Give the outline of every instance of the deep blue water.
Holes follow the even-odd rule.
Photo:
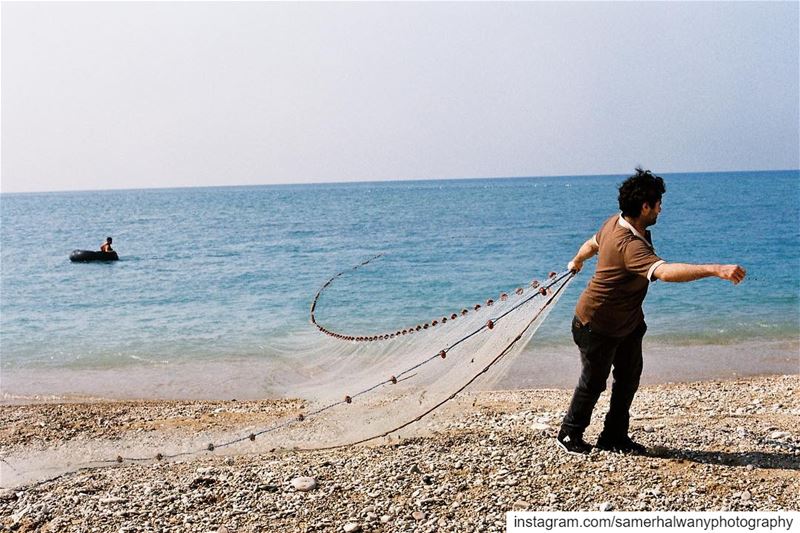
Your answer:
[[[1,233],[0,352],[3,369],[48,367],[107,368],[153,361],[218,360],[271,357],[274,344],[291,345],[293,338],[315,334],[307,318],[314,292],[331,276],[382,251],[388,255],[358,272],[338,279],[320,301],[317,320],[337,328],[368,331],[415,323],[478,302],[564,267],[577,249],[616,208],[616,187],[625,176],[572,177],[112,191],[1,195],[0,200]],[[653,283],[645,306],[650,339],[672,344],[728,344],[754,340],[797,339],[800,334],[800,173],[790,171],[664,175],[668,188],[659,222],[652,230],[657,253],[671,262],[738,262],[748,269],[748,279],[739,287],[714,279],[685,284]],[[595,265],[591,261],[537,335],[540,343],[567,344],[573,306]],[[109,234],[122,260],[108,264],[71,264],[67,258],[72,249],[96,249]]]

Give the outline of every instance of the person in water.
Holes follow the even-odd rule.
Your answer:
[[[649,284],[656,280],[671,282],[687,282],[709,277],[716,277],[739,284],[747,273],[738,265],[667,263],[656,254],[648,227],[655,225],[662,208],[662,196],[666,191],[663,179],[637,167],[636,173],[620,185],[618,201],[621,213],[613,215],[604,222],[599,231],[583,244],[568,265],[570,271],[579,272],[586,260],[598,254],[595,273],[579,298],[572,323],[572,336],[580,352],[582,368],[578,383],[557,437],[557,444],[567,452],[588,454],[593,447],[582,439],[599,396],[606,388],[606,381],[613,368],[613,381],[609,410],[605,418],[604,427],[595,445],[597,449],[626,453],[643,453],[647,450],[628,436],[631,403],[638,388],[643,365],[642,352],[642,339],[647,329],[642,308]]]
[[[101,245],[100,250],[100,251],[105,252],[112,252],[113,250],[111,246],[112,242],[112,237],[107,237],[106,241]]]

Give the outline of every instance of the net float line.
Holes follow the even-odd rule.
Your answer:
[[[319,447],[303,448],[302,451],[323,451],[358,445],[393,434],[419,421],[453,399],[482,375],[487,372],[506,355],[510,352],[513,347],[522,339],[526,332],[537,320],[569,283],[575,275],[575,271],[567,271],[560,275],[556,273],[551,273],[550,279],[560,281],[565,280],[555,291],[535,292],[531,298],[541,294],[551,296],[526,324],[522,330],[486,365],[477,373],[464,383],[455,391],[419,415],[406,421],[399,425],[383,432],[348,443]],[[520,306],[521,304],[493,320],[490,319],[488,323],[468,336],[473,335],[479,331],[493,328],[493,323],[501,319]],[[444,358],[446,351],[444,350],[438,355]],[[556,281],[552,282],[548,288],[554,285]]]
[[[470,313],[470,309],[466,307],[461,309],[458,313],[443,313],[441,319],[437,318],[429,322],[420,323],[410,327],[401,327],[388,331],[366,335],[362,334],[358,335],[332,330],[320,324],[316,318],[316,308],[321,295],[333,282],[337,278],[349,271],[354,271],[385,255],[380,253],[346,270],[337,273],[324,283],[314,296],[310,310],[310,321],[321,333],[338,340],[361,343],[384,341],[411,334],[451,322]],[[483,305],[479,304],[472,306],[472,312],[478,312],[485,307],[491,307],[496,301],[492,298],[488,298]],[[534,280],[529,283],[530,290],[540,288],[540,281]],[[522,287],[517,287],[514,292],[518,296],[523,296],[526,290]],[[497,299],[501,301],[508,301],[508,293],[502,292]],[[548,279],[552,280],[558,276],[557,272],[551,271],[548,275]],[[542,295],[546,295],[546,289],[541,287],[539,291]]]

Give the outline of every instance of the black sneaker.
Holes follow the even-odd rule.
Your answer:
[[[557,437],[557,444],[565,451],[569,453],[587,455],[592,451],[592,446],[585,442],[581,436],[577,435],[571,435],[562,430],[561,430]]]
[[[600,450],[622,453],[628,453],[640,455],[647,453],[647,447],[637,443],[631,439],[627,435],[621,438],[615,439],[610,439],[601,435],[598,439],[594,447]]]

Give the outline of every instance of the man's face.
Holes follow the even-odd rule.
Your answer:
[[[659,199],[652,208],[647,202],[644,203],[641,214],[641,218],[644,223],[645,227],[648,227],[656,224],[658,215],[660,214],[662,207],[662,203]]]

